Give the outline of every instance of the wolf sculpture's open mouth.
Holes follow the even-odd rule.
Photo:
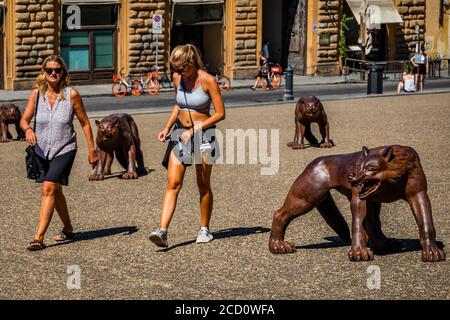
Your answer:
[[[380,181],[372,180],[367,180],[360,182],[356,187],[358,188],[359,196],[360,199],[365,199],[370,195],[376,192],[379,188],[381,184],[381,182]]]

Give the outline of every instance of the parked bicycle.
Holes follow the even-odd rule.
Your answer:
[[[209,71],[208,66],[207,64],[206,66],[208,72],[214,76],[215,76],[217,82],[220,90],[221,92],[225,92],[231,90],[231,80],[226,76],[221,73],[221,69],[219,68],[213,73]]]
[[[263,77],[261,80],[261,87],[265,89],[265,88],[269,87],[268,86],[270,82],[270,87],[273,89],[277,89],[280,87],[281,83],[282,67],[278,64],[277,64],[269,62],[268,64],[268,68],[267,77]]]
[[[159,67],[155,65],[154,69],[158,74],[158,81],[160,85],[160,87],[167,88],[172,88],[173,86],[171,78],[167,73],[165,67],[160,74],[159,69]]]
[[[125,69],[123,68],[121,69],[120,69],[119,73],[113,75],[113,79],[114,83],[112,87],[112,93],[117,97],[122,97],[126,95],[127,95],[130,91],[132,95],[137,96],[141,95],[141,90],[131,79],[128,74],[126,75],[125,76],[123,70]]]
[[[135,79],[132,83],[138,92],[139,93],[135,95],[139,95],[139,96],[143,94],[144,90],[148,92],[151,96],[158,94],[158,93],[160,89],[160,85],[158,79],[159,76],[157,72],[153,71],[152,71],[147,74],[147,77],[145,81],[144,80],[142,75],[140,79]]]

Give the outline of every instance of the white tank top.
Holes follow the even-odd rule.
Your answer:
[[[414,83],[414,78],[410,79],[406,78],[404,81],[404,90],[407,92],[415,92],[416,90],[415,81]]]

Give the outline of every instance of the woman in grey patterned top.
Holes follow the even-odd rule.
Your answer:
[[[20,125],[26,136],[26,141],[35,146],[41,173],[36,182],[42,182],[42,194],[38,228],[33,240],[27,248],[31,250],[39,250],[45,248],[43,239],[52,217],[55,208],[64,226],[60,234],[55,237],[55,241],[73,240],[73,230],[65,197],[63,193],[62,185],[68,185],[68,180],[77,149],[77,142],[73,124],[74,115],[76,115],[81,125],[86,138],[89,151],[88,161],[94,167],[99,160],[96,154],[91,126],[80,95],[76,89],[68,87],[69,77],[66,65],[61,57],[53,55],[45,59],[42,66],[42,70],[37,79],[35,87],[32,91],[21,120]],[[30,123],[35,111],[37,101],[36,128],[31,128]]]

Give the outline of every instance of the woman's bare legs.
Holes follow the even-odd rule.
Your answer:
[[[252,90],[256,89],[259,83],[261,78],[258,76],[255,81],[254,85],[250,88],[254,89]]]
[[[169,226],[175,210],[176,206],[177,198],[182,186],[183,181],[185,172],[185,167],[176,157],[172,151],[169,159],[168,166],[168,174],[166,190],[163,196],[163,201],[160,220],[160,228],[167,230]]]
[[[200,199],[201,223],[201,227],[205,227],[209,229],[209,224],[213,207],[213,195],[210,184],[210,180],[212,169],[212,165],[206,163],[204,156],[203,160],[201,165],[195,165],[196,174],[198,189],[199,187]]]
[[[66,199],[63,193],[63,189],[61,185],[56,191],[55,194],[55,208],[63,224],[63,231],[67,233],[69,233],[73,232],[73,228],[71,222],[71,221],[68,210]],[[59,240],[64,240],[59,235],[54,239]]]
[[[35,235],[35,239],[42,241],[44,237],[51,220],[55,207],[64,225],[64,230],[68,232],[72,232],[72,227],[70,219],[68,212],[66,201],[60,184],[48,181],[44,181],[42,187],[41,191],[42,193],[41,204],[38,227],[37,231]]]

